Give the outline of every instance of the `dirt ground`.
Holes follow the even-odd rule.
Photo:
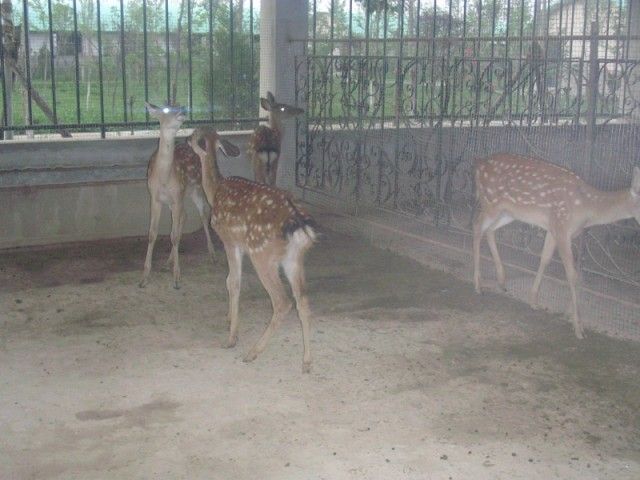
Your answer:
[[[183,238],[182,290],[172,289],[170,272],[157,269],[169,254],[166,238],[159,243],[150,286],[138,289],[146,243],[142,238],[0,255],[0,479],[475,479],[640,479],[640,346],[590,333],[585,341],[575,340],[570,325],[561,317],[530,309],[527,305],[493,294],[475,295],[471,285],[355,239],[329,232],[307,257],[308,289],[315,319],[312,330],[313,372],[302,375],[301,330],[293,313],[277,332],[266,350],[254,363],[244,364],[241,357],[257,339],[271,314],[268,299],[247,261],[243,281],[239,343],[235,349],[220,348],[226,338],[226,265],[223,252],[210,264],[201,232]]]

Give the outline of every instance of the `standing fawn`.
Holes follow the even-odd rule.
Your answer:
[[[539,288],[543,273],[557,245],[564,267],[571,292],[573,327],[577,338],[583,338],[583,328],[579,317],[576,290],[577,273],[575,269],[571,241],[586,227],[614,222],[623,219],[634,217],[640,224],[640,168],[634,167],[631,188],[612,192],[601,191],[588,185],[571,171],[535,158],[503,153],[475,161],[475,179],[477,208],[473,223],[474,281],[476,291],[480,294],[480,242],[485,231],[497,272],[498,284],[505,289],[505,273],[496,245],[495,230],[516,220],[535,225],[547,231],[539,266],[530,294],[530,303],[536,307]]]
[[[303,372],[310,371],[311,361],[309,331],[310,311],[305,289],[304,256],[316,239],[313,219],[294,204],[288,192],[238,177],[223,178],[219,171],[216,156],[216,149],[220,148],[225,154],[237,148],[221,139],[215,131],[198,129],[190,137],[191,147],[200,156],[204,192],[212,209],[211,225],[223,242],[229,266],[227,285],[229,297],[229,309],[228,314],[230,329],[227,347],[233,347],[237,343],[239,298],[241,283],[243,254],[248,254],[262,284],[270,297],[273,310],[271,321],[258,341],[244,358],[246,362],[254,360],[264,349],[271,336],[283,318],[291,309],[292,305],[279,275],[281,265],[291,286],[301,324],[304,349],[303,360]]]
[[[274,186],[276,182],[276,177],[281,148],[281,144],[284,133],[283,120],[303,113],[303,109],[288,105],[276,102],[272,92],[267,92],[267,98],[260,98],[262,108],[269,112],[269,126],[259,126],[254,132],[249,141],[249,147],[248,151],[251,158],[254,174],[255,181],[261,183]]]
[[[178,255],[178,249],[184,221],[184,195],[189,193],[201,217],[206,237],[208,251],[213,259],[214,249],[205,212],[206,202],[201,185],[201,169],[199,159],[187,143],[175,144],[175,137],[185,118],[185,111],[180,107],[160,107],[147,103],[146,107],[150,114],[160,122],[160,135],[158,147],[149,159],[148,172],[148,187],[151,199],[151,214],[149,232],[149,239],[144,268],[144,273],[139,287],[144,287],[148,282],[151,269],[153,249],[157,237],[162,205],[168,205],[171,210],[172,220],[171,242],[173,247],[166,265],[173,263],[173,279],[176,290],[180,287],[180,271]]]

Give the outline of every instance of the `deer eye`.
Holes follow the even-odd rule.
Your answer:
[[[281,111],[285,111],[285,108],[283,107],[280,108]]]
[[[170,112],[170,109],[168,107],[164,107],[162,110],[164,114],[165,113],[166,114]]]

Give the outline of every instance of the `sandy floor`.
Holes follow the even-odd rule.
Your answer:
[[[269,302],[250,266],[246,264],[242,296],[240,340],[235,350],[219,348],[226,337],[226,265],[221,254],[215,267],[206,258],[202,233],[183,239],[183,289],[172,289],[169,272],[155,270],[149,287],[138,289],[146,241],[136,240],[100,243],[0,256],[0,479],[511,479],[640,479],[640,347],[591,333],[584,342],[575,340],[568,322],[497,295],[476,296],[467,284],[356,240],[329,232],[307,258],[308,284],[314,314],[312,374],[302,375],[301,331],[294,314],[283,324],[264,353],[252,364],[243,364],[242,357],[260,334],[270,314]],[[168,256],[167,240],[158,244],[158,265]]]

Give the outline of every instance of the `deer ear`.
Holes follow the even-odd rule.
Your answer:
[[[631,191],[636,195],[640,195],[640,167],[636,166],[635,166],[633,170],[632,182],[631,187]]]
[[[218,146],[224,154],[228,157],[238,157],[240,154],[240,150],[237,146],[230,142],[224,139],[220,138],[218,142]]]
[[[269,100],[265,98],[260,98],[261,107],[265,110],[268,111],[272,110],[271,109],[271,104]]]
[[[161,109],[155,105],[148,102],[145,102],[145,106],[150,115],[154,117],[156,119],[161,112]]]
[[[276,103],[274,95],[269,91],[267,93],[267,98],[272,105]]]

